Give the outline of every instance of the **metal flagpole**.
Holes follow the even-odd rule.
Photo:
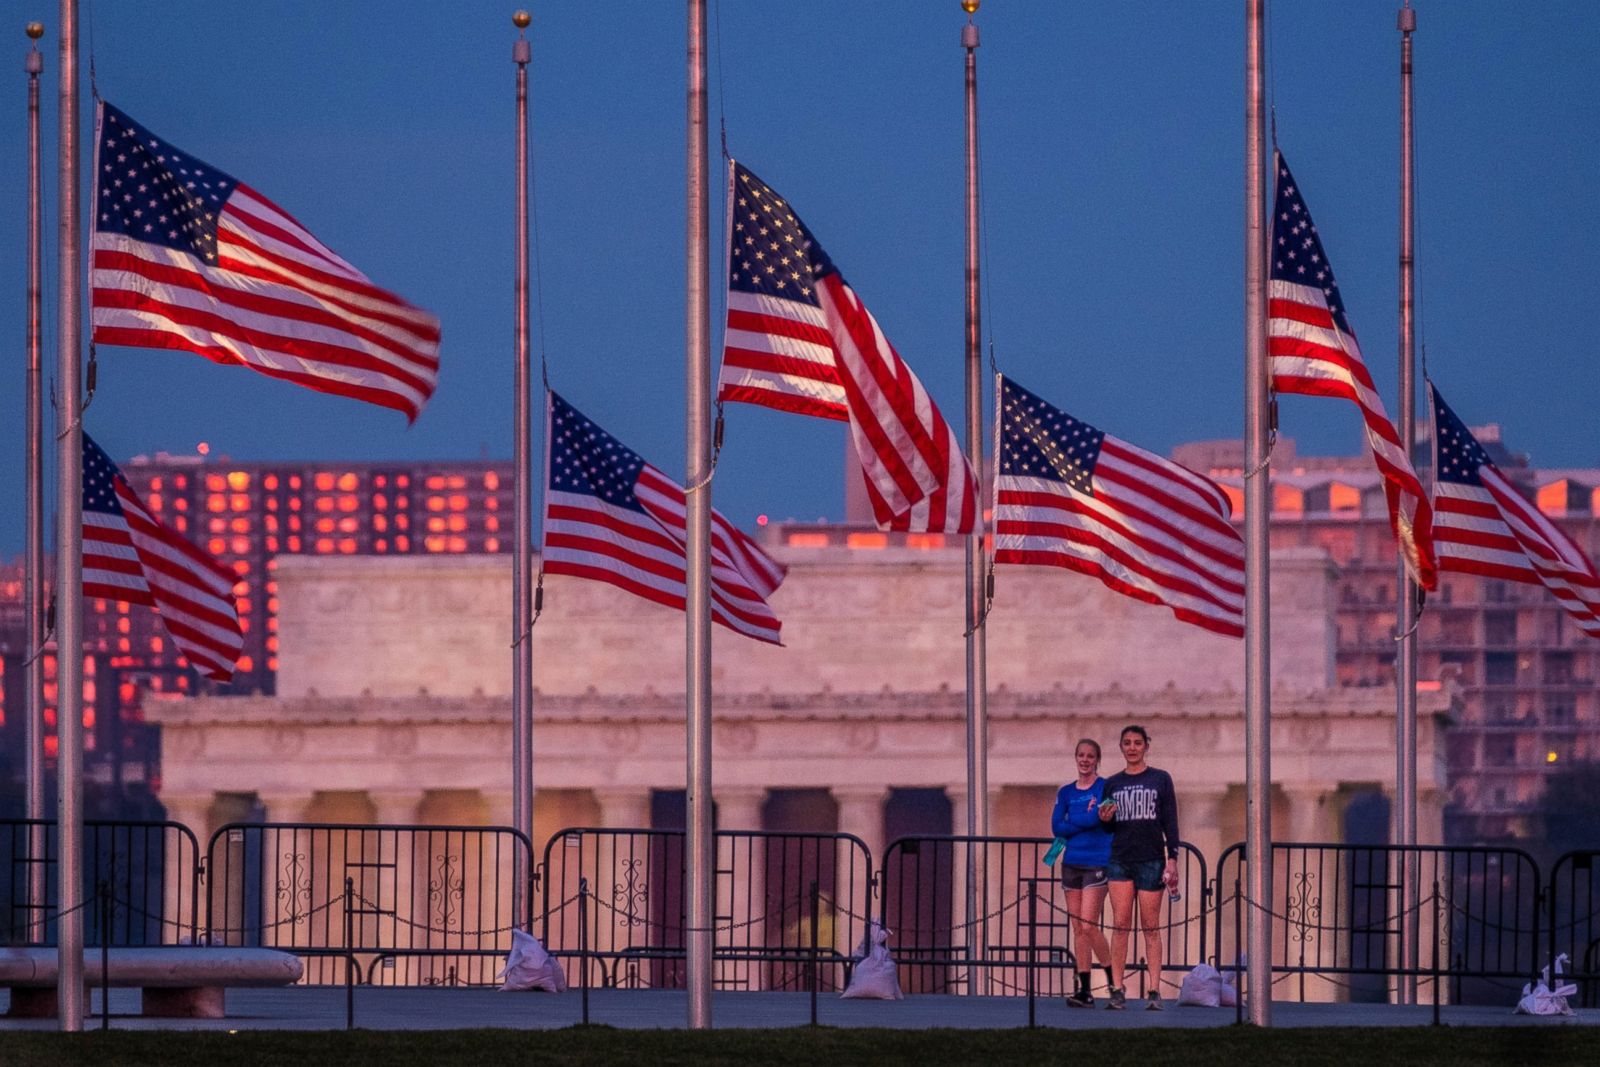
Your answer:
[[[688,0],[687,98],[686,357],[686,683],[687,927],[685,933],[689,1028],[706,1029],[712,1025],[711,995],[713,946],[711,649],[709,583],[711,433],[710,297],[708,285],[709,229],[707,167],[706,0]]]
[[[56,628],[58,657],[57,680],[58,792],[57,933],[59,952],[57,992],[60,1030],[81,1031],[85,1012],[84,963],[82,780],[82,708],[83,665],[81,557],[82,546],[81,303],[83,285],[79,187],[78,0],[60,0],[58,211],[59,278],[56,389],[57,431]]]
[[[1246,0],[1245,260],[1245,464],[1245,540],[1247,593],[1245,615],[1246,806],[1248,1000],[1250,1022],[1261,1027],[1271,1024],[1272,956],[1270,903],[1272,899],[1270,721],[1269,603],[1270,415],[1266,342],[1266,246],[1264,82],[1264,0]]]
[[[980,33],[972,20],[981,0],[961,0],[969,21],[962,29],[961,44],[965,52],[966,189],[965,358],[966,452],[979,481],[979,521],[965,544],[966,601],[967,833],[981,839],[988,836],[988,749],[985,622],[987,575],[983,515],[983,423],[980,314],[979,201],[976,50]],[[985,924],[979,921],[986,907],[987,847],[969,842],[967,850],[966,907],[969,959],[982,960],[986,953]],[[968,981],[969,994],[987,993],[987,970],[978,967]]]
[[[43,445],[41,350],[43,300],[41,279],[42,187],[40,151],[39,78],[44,64],[36,42],[28,52],[24,66],[28,77],[28,191],[25,443],[26,467],[24,616],[26,620],[25,713],[26,818],[43,821],[47,816],[45,804],[43,659],[46,625],[44,566]],[[47,900],[44,828],[36,822],[29,831],[28,901],[31,939],[38,938],[44,930],[43,908]],[[45,32],[42,23],[30,22],[25,31],[35,43]]]
[[[1399,278],[1399,433],[1401,446],[1407,456],[1412,456],[1415,441],[1414,244],[1414,142],[1412,85],[1412,34],[1416,26],[1416,14],[1407,3],[1398,13],[1397,26],[1401,34],[1401,186]],[[1396,785],[1394,801],[1394,843],[1403,847],[1417,845],[1417,648],[1415,632],[1418,617],[1417,588],[1403,558],[1397,565],[1397,619],[1398,645],[1395,658],[1397,715],[1396,730]],[[1401,961],[1403,969],[1414,973],[1418,958],[1418,859],[1413,852],[1402,857]],[[1416,974],[1408,972],[1398,981],[1400,1003],[1414,1003],[1416,996]]]
[[[513,639],[512,732],[513,783],[512,816],[514,827],[533,841],[533,764],[532,709],[533,668],[531,638],[532,609],[530,411],[530,339],[527,70],[532,48],[524,33],[532,20],[526,11],[517,11],[512,19],[519,32],[512,53],[516,65],[517,171],[516,210],[514,424],[514,458]],[[524,917],[529,882],[526,871],[517,871],[514,915]]]

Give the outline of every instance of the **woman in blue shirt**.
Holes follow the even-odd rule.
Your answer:
[[[1098,743],[1086,738],[1075,745],[1076,782],[1063,785],[1058,792],[1051,820],[1053,835],[1066,841],[1061,860],[1061,878],[1071,923],[1077,973],[1077,991],[1066,998],[1069,1006],[1092,1009],[1091,969],[1094,958],[1107,967],[1111,957],[1110,946],[1099,924],[1108,887],[1107,871],[1110,860],[1112,837],[1111,828],[1101,821],[1098,809],[1104,797],[1105,782],[1097,775],[1102,752]]]

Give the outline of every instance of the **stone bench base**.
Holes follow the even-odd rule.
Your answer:
[[[271,987],[291,985],[301,977],[304,965],[296,956],[269,948],[182,947],[112,948],[108,954],[109,986],[141,989],[143,1015],[168,1018],[225,1018],[225,989],[236,986]],[[0,949],[0,985],[11,988],[10,1016],[25,1018],[53,1017],[58,1014],[57,977],[58,954],[54,948]],[[85,985],[88,990],[102,985],[100,952],[92,949],[85,954]]]

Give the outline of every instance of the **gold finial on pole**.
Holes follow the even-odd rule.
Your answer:
[[[512,19],[515,26],[520,30],[525,30],[531,23],[531,16],[527,10],[518,10],[513,15]]]
[[[961,5],[964,12],[971,16],[975,14],[978,10],[980,5],[980,0],[961,0]]]
[[[41,38],[44,32],[44,27],[43,23],[36,21],[32,21],[26,24],[26,32],[28,37],[34,40]]]

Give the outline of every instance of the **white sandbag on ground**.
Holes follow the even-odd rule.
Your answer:
[[[841,999],[873,999],[898,1000],[904,997],[899,983],[896,965],[887,946],[889,932],[878,922],[872,921],[858,948],[850,981],[841,995]]]
[[[520,930],[512,930],[512,945],[506,965],[500,976],[502,982],[501,991],[530,991],[565,992],[568,987],[560,962],[548,953],[538,938]]]

